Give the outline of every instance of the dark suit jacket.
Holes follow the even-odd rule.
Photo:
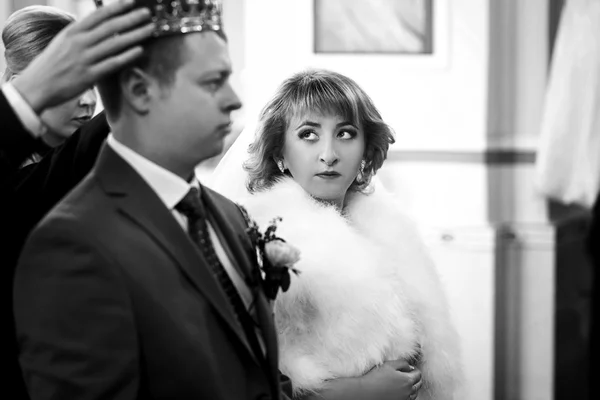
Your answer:
[[[201,399],[222,400],[280,398],[276,340],[271,313],[257,280],[259,276],[252,247],[245,233],[246,222],[235,204],[207,188],[202,188],[204,199],[232,255],[232,260],[251,286],[256,297],[259,322],[267,348],[266,361],[262,362],[252,352],[222,289],[210,272],[202,255],[155,193],[135,171],[111,149],[105,147],[93,172],[49,213],[29,238],[17,267],[14,292],[14,305],[18,340],[21,348],[20,363],[32,399],[66,398],[73,399]]]
[[[600,374],[600,197],[598,197],[594,206],[590,231],[588,237],[588,250],[592,260],[593,268],[592,301],[592,309],[591,328],[590,343],[591,347],[590,352],[590,380],[590,399],[597,398],[600,396],[600,383],[597,378]]]
[[[9,180],[26,159],[30,155],[35,152],[39,145],[39,141],[32,136],[21,123],[19,119],[6,99],[2,91],[0,91],[0,114],[2,118],[2,132],[0,135],[0,184]]]
[[[92,168],[102,144],[108,133],[109,128],[103,112],[75,133],[61,146],[49,152],[43,160],[36,164],[32,164],[24,168],[19,168],[27,157],[39,149],[39,144],[23,126],[0,90],[0,112],[2,116],[2,124],[0,136],[0,237],[2,252],[0,257],[1,273],[0,279],[2,283],[0,304],[3,338],[1,363],[5,384],[4,391],[11,394],[11,400],[28,399],[17,360],[17,348],[14,333],[12,298],[13,273],[17,258],[28,234],[47,212],[79,182]]]
[[[7,251],[3,253],[2,260],[8,265],[14,265],[27,235],[49,210],[89,173],[110,130],[104,114],[101,113],[66,140],[64,144],[48,152],[40,162],[22,168],[5,175],[6,179],[0,182],[0,204],[1,222],[0,227]],[[18,151],[19,138],[22,138],[23,146],[32,149],[31,136],[24,128],[9,123],[0,136],[15,137],[11,142],[5,141],[2,148],[7,152]],[[3,110],[3,119],[6,114],[7,122],[17,118],[2,96],[0,96],[0,106],[5,105],[10,108]],[[5,173],[15,165],[5,166]],[[24,159],[19,159],[19,166]]]
[[[77,131],[60,146],[46,154],[40,162],[23,167],[2,185],[2,192],[16,209],[20,211],[17,219],[22,231],[29,232],[46,213],[88,174],[96,161],[99,152],[110,130],[104,114],[101,113]],[[7,217],[16,216],[13,211]]]

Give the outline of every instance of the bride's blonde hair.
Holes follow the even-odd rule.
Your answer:
[[[276,159],[280,158],[283,149],[286,131],[293,116],[316,112],[340,116],[363,128],[366,142],[362,172],[352,184],[349,190],[362,191],[369,185],[372,177],[382,165],[387,156],[389,146],[395,142],[392,129],[386,124],[370,98],[358,84],[344,75],[331,71],[319,69],[299,72],[283,82],[274,96],[266,105],[261,112],[255,140],[249,147],[250,158],[243,165],[249,176],[247,187],[251,193],[267,189],[283,176],[276,163]]]

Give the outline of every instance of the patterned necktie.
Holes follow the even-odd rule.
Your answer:
[[[252,349],[259,360],[263,360],[263,354],[257,339],[254,327],[254,323],[243,302],[229,275],[221,263],[216,253],[211,239],[208,230],[206,219],[206,210],[200,198],[198,189],[193,186],[186,195],[177,205],[175,209],[187,217],[188,221],[188,233],[190,237],[200,250],[204,256],[212,272],[224,291],[232,306],[237,318],[245,333],[248,341]]]

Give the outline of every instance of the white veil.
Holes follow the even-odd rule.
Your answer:
[[[235,201],[247,196],[249,194],[246,188],[248,174],[243,168],[244,162],[249,158],[248,147],[254,140],[257,123],[254,122],[246,125],[242,131],[220,161],[210,177],[205,181],[207,186],[228,198]]]

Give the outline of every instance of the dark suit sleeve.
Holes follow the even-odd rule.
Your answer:
[[[109,127],[103,112],[75,133],[63,144],[46,155],[39,163],[33,164],[19,170],[10,181],[2,187],[0,202],[0,211],[3,215],[2,229],[7,237],[9,254],[5,254],[5,259],[14,264],[27,235],[49,210],[53,207],[81,181],[90,171],[109,132]]]
[[[103,255],[95,240],[89,237],[75,221],[63,219],[46,221],[32,234],[17,268],[14,290],[14,308],[17,336],[20,348],[19,360],[25,381],[32,400],[61,399],[93,400],[98,399],[132,400],[137,398],[139,382],[138,361],[138,346],[131,303],[123,281],[115,265]]]
[[[26,167],[15,179],[11,180],[5,190],[9,192],[20,194],[34,194],[38,195],[51,194],[53,199],[59,195],[58,201],[86,176],[94,165],[100,150],[110,130],[103,111],[68,138],[65,143],[50,152],[38,163]]]
[[[3,92],[0,89],[0,114],[2,122],[2,130],[0,134],[0,182],[5,182],[14,174],[23,163],[36,149],[38,142],[27,130],[23,125],[7,100]]]

